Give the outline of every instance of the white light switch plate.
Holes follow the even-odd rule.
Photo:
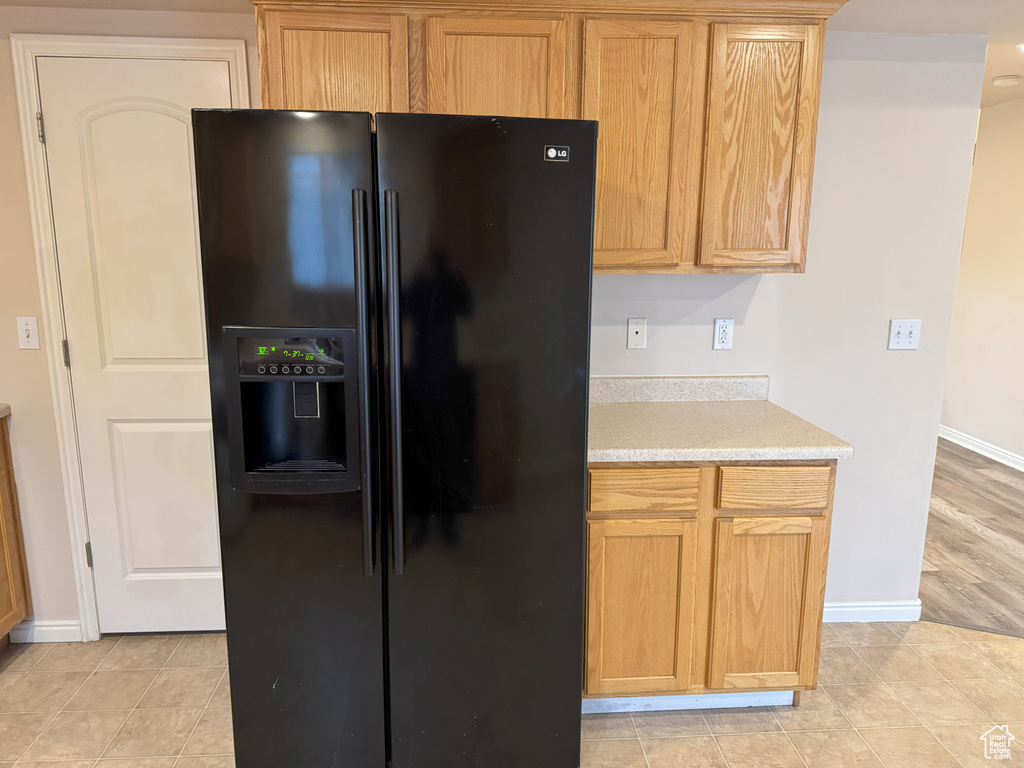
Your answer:
[[[891,319],[890,324],[888,350],[918,350],[921,331],[921,319]]]
[[[37,317],[30,317],[20,316],[16,318],[18,338],[18,344],[20,349],[40,349],[37,320]]]
[[[733,343],[733,333],[734,319],[715,319],[715,327],[713,349],[718,350],[727,350],[732,349]]]
[[[631,318],[627,320],[627,349],[646,349],[647,322],[646,318]]]

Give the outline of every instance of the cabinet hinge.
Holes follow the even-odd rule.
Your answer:
[[[85,545],[86,558],[87,566],[92,569],[93,566],[93,556],[92,551],[91,542],[86,542]]]
[[[42,112],[37,112],[36,116],[39,141],[45,145],[45,133],[43,116]]]
[[[66,367],[70,368],[70,359],[69,344],[66,338],[62,342],[63,359]]]

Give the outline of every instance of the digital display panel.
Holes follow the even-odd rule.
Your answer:
[[[238,344],[239,372],[244,375],[285,375],[308,376],[341,375],[344,371],[344,360],[342,340],[334,338],[291,338],[239,337]]]

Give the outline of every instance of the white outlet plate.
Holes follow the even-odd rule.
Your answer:
[[[631,318],[627,320],[627,349],[646,349],[647,323],[647,318]]]
[[[727,350],[732,349],[733,343],[733,335],[734,319],[716,319],[715,322],[713,349],[718,350]]]
[[[37,319],[36,317],[30,317],[20,316],[16,318],[18,338],[18,344],[20,349],[40,349]]]
[[[890,322],[888,350],[918,350],[921,331],[921,319],[892,319]]]

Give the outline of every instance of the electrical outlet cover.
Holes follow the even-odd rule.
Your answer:
[[[918,350],[921,331],[921,319],[892,319],[890,322],[888,350]]]
[[[718,350],[732,350],[734,319],[716,319],[713,344],[713,349]]]

